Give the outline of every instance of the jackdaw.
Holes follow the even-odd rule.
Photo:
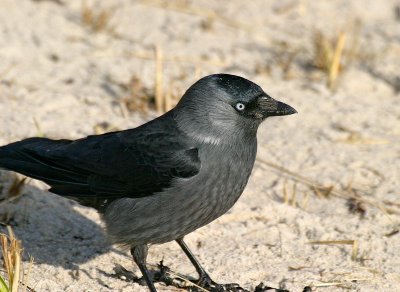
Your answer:
[[[175,108],[159,117],[136,128],[90,136],[76,140],[56,140],[34,137],[0,147],[0,167],[43,181],[50,186],[50,192],[76,201],[83,205],[93,207],[99,211],[106,226],[106,231],[113,243],[129,247],[134,261],[141,271],[150,291],[157,291],[146,267],[146,259],[149,245],[165,243],[174,240],[178,243],[199,274],[198,285],[203,286],[216,285],[183,241],[184,236],[220,217],[234,205],[244,190],[252,170],[256,156],[257,142],[256,136],[259,125],[268,117],[295,114],[296,110],[286,104],[273,99],[254,83],[242,77],[226,74],[214,74],[201,79],[188,89]]]

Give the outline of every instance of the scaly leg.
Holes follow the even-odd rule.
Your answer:
[[[220,286],[220,285],[214,282],[205,270],[201,265],[183,240],[183,238],[181,238],[176,240],[176,241],[182,249],[188,258],[195,268],[198,274],[199,274],[199,278],[196,284],[197,284],[202,287]]]
[[[140,270],[145,280],[150,291],[151,292],[157,292],[157,291],[147,269],[146,264],[146,260],[148,252],[148,246],[146,245],[140,245],[131,248],[131,254],[133,257],[134,262],[136,263]]]

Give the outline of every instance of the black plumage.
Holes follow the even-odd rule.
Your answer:
[[[253,168],[257,147],[257,128],[268,116],[288,115],[296,112],[293,108],[270,97],[257,85],[241,77],[225,74],[215,74],[203,78],[191,86],[174,109],[154,120],[134,129],[91,136],[76,140],[53,140],[45,138],[31,138],[0,147],[0,167],[18,172],[49,184],[51,192],[75,200],[84,205],[96,208],[101,212],[110,239],[115,243],[129,246],[134,259],[141,271],[151,291],[156,291],[146,267],[148,245],[176,240],[194,265],[200,276],[198,284],[205,286],[215,284],[194,257],[183,241],[185,235],[210,222],[227,212],[242,194]]]
[[[48,191],[77,201],[84,205],[103,210],[114,200],[121,197],[137,198],[151,195],[169,187],[173,179],[180,178],[188,178],[198,173],[201,164],[198,155],[198,149],[190,146],[183,133],[173,124],[177,123],[167,115],[135,129],[108,133],[101,135],[90,136],[77,140],[53,140],[45,138],[29,138],[0,148],[0,166],[43,181],[51,187]],[[178,140],[174,138],[182,137]]]

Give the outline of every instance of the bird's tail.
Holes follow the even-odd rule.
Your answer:
[[[44,156],[39,154],[56,147],[59,147],[69,143],[69,140],[52,140],[45,138],[30,138],[16,142],[0,147],[0,168],[14,171],[33,178],[45,181],[46,183],[55,182],[62,180],[65,180],[66,172]]]

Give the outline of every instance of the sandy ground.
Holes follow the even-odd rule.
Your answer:
[[[179,95],[200,76],[220,72],[239,74],[260,84],[270,95],[288,103],[298,110],[298,115],[267,120],[260,129],[258,159],[248,186],[241,199],[229,213],[187,237],[187,242],[213,277],[220,282],[236,282],[250,290],[260,282],[301,292],[305,285],[314,285],[313,291],[400,291],[400,235],[399,231],[400,149],[400,21],[398,1],[268,1],[169,1],[169,7],[154,1],[85,2],[90,12],[110,14],[109,22],[97,32],[82,22],[82,1],[62,1],[1,0],[0,8],[0,145],[30,136],[43,135],[54,137],[76,138],[95,133],[95,126],[105,122],[118,129],[134,127],[156,116],[155,112],[127,111],[123,100],[133,94],[126,88],[133,76],[140,79],[144,87],[153,90],[155,77],[154,45],[159,45],[164,55],[164,89],[172,88],[175,95]],[[113,277],[115,264],[119,264],[139,275],[127,251],[108,245],[97,212],[45,191],[46,185],[30,180],[19,199],[0,206],[0,217],[11,225],[24,248],[24,268],[30,255],[35,259],[28,284],[36,291],[147,291],[144,286]],[[327,89],[325,74],[311,66],[314,56],[313,38],[317,29],[328,37],[344,29],[349,44],[358,42],[357,54],[341,76],[334,91]],[[193,269],[174,242],[150,248],[149,263],[156,264],[162,259],[172,270],[185,274],[195,274]],[[298,174],[327,187],[318,192],[303,182],[294,180]],[[312,241],[335,241],[356,240],[359,247],[354,254],[352,244],[335,243],[331,245],[311,244]],[[0,176],[4,195],[14,175],[3,171]],[[358,212],[349,208],[350,196],[357,196]],[[294,176],[272,167],[269,162],[294,172]],[[351,26],[360,22],[357,37],[352,36]],[[157,284],[159,291],[179,291],[177,289]],[[326,282],[328,287],[316,287]]]

